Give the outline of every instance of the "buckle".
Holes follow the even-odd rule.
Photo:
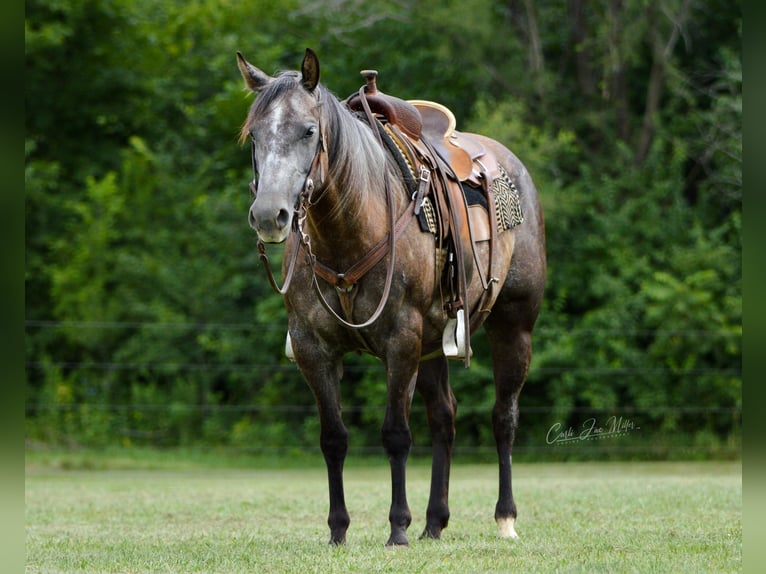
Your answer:
[[[420,181],[417,191],[412,198],[415,202],[414,215],[419,215],[423,200],[426,190],[430,183],[430,171],[425,166],[421,166],[419,182]]]

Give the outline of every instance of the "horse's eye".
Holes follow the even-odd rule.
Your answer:
[[[312,137],[316,132],[316,127],[314,126],[309,126],[306,130],[305,135],[304,133],[304,138],[308,139]]]

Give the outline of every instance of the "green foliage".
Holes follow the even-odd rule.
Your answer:
[[[342,98],[359,87],[358,69],[377,67],[381,90],[404,97],[438,100],[454,109],[461,129],[484,133],[505,143],[524,161],[540,190],[547,224],[549,276],[545,302],[535,337],[535,356],[521,405],[520,448],[535,453],[553,423],[580,425],[590,414],[632,416],[642,424],[645,449],[650,442],[661,457],[678,443],[693,452],[737,449],[741,425],[741,10],[725,1],[664,3],[661,11],[640,0],[602,4],[573,1],[571,13],[554,5],[486,0],[417,2],[322,0],[275,2],[37,0],[26,2],[26,289],[28,438],[49,443],[94,445],[219,446],[250,450],[316,449],[318,429],[311,396],[295,367],[283,357],[286,316],[281,302],[268,288],[247,223],[249,155],[236,138],[250,101],[235,65],[236,49],[269,72],[297,67],[306,45],[319,51],[324,82]],[[491,451],[492,371],[483,333],[477,335],[472,369],[453,368],[452,379],[458,402],[458,449]],[[384,374],[377,360],[349,356],[343,384],[345,415],[355,449],[377,450],[384,403]],[[416,447],[426,449],[429,437],[422,404],[416,396],[412,419]]]

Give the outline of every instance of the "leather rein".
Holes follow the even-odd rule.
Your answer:
[[[309,208],[321,200],[322,195],[312,202],[312,195],[316,187],[314,180],[316,176],[321,185],[324,175],[322,166],[326,165],[326,149],[323,131],[320,126],[320,141],[310,170],[295,208],[292,225],[292,233],[296,235],[295,245],[287,261],[287,270],[283,285],[279,286],[271,267],[264,242],[258,237],[258,250],[272,288],[276,293],[285,296],[293,278],[299,251],[303,247],[312,276],[312,284],[320,302],[336,321],[347,328],[360,329],[371,326],[381,315],[389,296],[394,275],[396,242],[406,228],[414,213],[416,201],[412,200],[402,215],[396,220],[393,194],[391,190],[388,171],[384,171],[384,186],[386,198],[389,232],[359,260],[342,274],[318,261],[311,248],[311,239],[304,229]],[[389,255],[383,292],[376,309],[368,319],[361,323],[352,323],[335,311],[325,297],[318,282],[318,276],[336,288],[344,312],[350,317],[353,308],[352,291],[357,283],[388,254]],[[364,86],[358,91],[369,124],[383,147],[382,139],[376,128],[376,120],[368,104]],[[250,184],[251,193],[256,196],[258,175],[253,144],[253,180]]]

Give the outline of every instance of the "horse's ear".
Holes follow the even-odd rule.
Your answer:
[[[259,92],[269,84],[272,80],[272,78],[248,62],[238,50],[237,54],[238,66],[248,88],[254,92]]]
[[[314,51],[307,47],[301,68],[302,76],[302,84],[307,90],[312,91],[315,89],[319,81],[320,71],[319,61],[317,56]]]

